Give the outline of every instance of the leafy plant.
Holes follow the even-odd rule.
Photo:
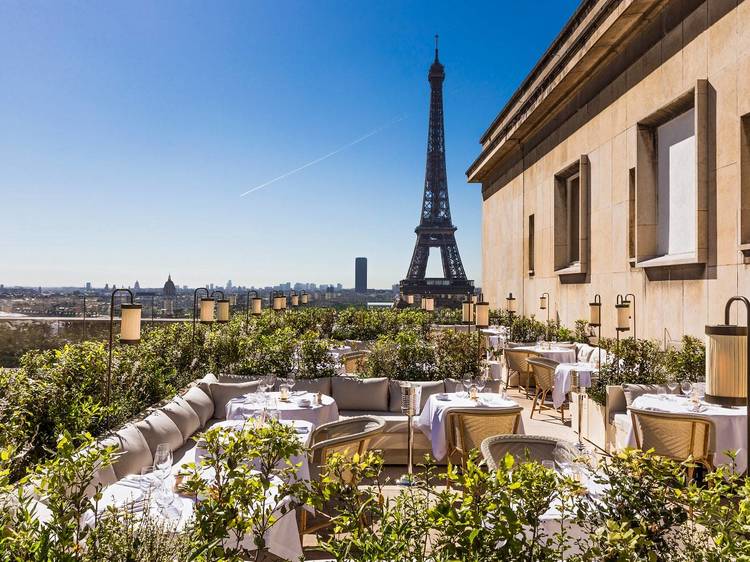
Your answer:
[[[698,339],[687,335],[682,337],[681,346],[677,349],[670,348],[666,351],[665,362],[670,379],[676,381],[688,380],[692,382],[702,382],[705,378],[705,363],[706,359],[705,350],[705,345]]]
[[[592,400],[601,405],[606,404],[606,386],[611,385],[621,385],[626,383],[639,384],[665,384],[669,379],[669,374],[666,367],[665,354],[655,341],[630,338],[619,340],[602,340],[601,345],[613,359],[600,367],[599,375],[594,381],[588,393]]]

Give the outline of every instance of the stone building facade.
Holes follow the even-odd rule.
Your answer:
[[[568,326],[589,315],[588,303],[599,293],[602,303],[602,335],[614,336],[616,295],[634,294],[638,337],[677,341],[684,333],[702,337],[705,324],[722,322],[725,301],[734,294],[750,295],[750,0],[585,0],[483,136],[481,153],[466,173],[470,182],[482,183],[483,292],[493,308],[503,308],[509,291],[517,298],[519,313],[546,318],[546,311],[539,310],[539,295],[549,292],[552,315]],[[744,313],[734,312],[731,320],[745,323]]]

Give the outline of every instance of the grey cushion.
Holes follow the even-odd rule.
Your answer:
[[[428,400],[431,395],[439,393],[445,392],[445,383],[442,380],[438,381],[428,381],[410,382],[409,384],[421,386],[420,407],[420,412]],[[389,383],[389,412],[401,412],[401,381],[391,380]]]
[[[178,396],[160,409],[178,426],[183,438],[183,443],[195,433],[202,425],[199,417],[192,407],[188,404],[184,398]]]
[[[205,425],[208,420],[213,416],[214,408],[213,400],[208,392],[196,386],[188,390],[183,396],[184,399],[191,407],[198,416],[201,427]]]
[[[218,378],[214,375],[212,373],[208,373],[202,378],[197,381],[196,385],[210,395],[210,384],[218,382]]]
[[[631,406],[634,400],[640,396],[646,394],[656,394],[659,389],[663,389],[667,393],[672,393],[666,385],[648,384],[623,384],[622,386],[627,406]],[[679,389],[678,389],[672,394],[679,394]]]
[[[331,377],[321,377],[323,378],[311,379],[297,379],[294,387],[294,391],[305,391],[313,393],[319,392],[323,394],[331,396],[332,394],[332,386]]]
[[[388,411],[388,379],[384,377],[367,379],[344,376],[332,377],[332,394],[340,410],[367,410],[379,412]]]
[[[226,406],[228,401],[235,397],[258,391],[259,381],[250,381],[252,382],[234,383],[228,383],[214,382],[209,385],[211,394],[214,404],[214,410],[213,417],[219,419],[224,419],[226,416]]]
[[[167,414],[160,410],[156,410],[150,414],[143,420],[139,421],[135,425],[142,434],[148,444],[150,450],[152,455],[154,454],[158,445],[162,443],[167,443],[172,451],[182,446],[184,441],[181,431],[176,424]]]
[[[153,457],[146,439],[135,425],[129,424],[119,430],[113,435],[104,439],[99,443],[103,446],[115,446],[117,449],[117,457],[112,466],[118,480],[130,474],[140,474],[141,468],[149,466],[153,463]]]

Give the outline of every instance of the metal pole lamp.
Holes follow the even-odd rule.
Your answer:
[[[597,343],[599,358],[599,364],[601,364],[601,348],[600,344],[601,334],[601,298],[599,294],[596,294],[592,302],[589,303],[589,325],[598,329]],[[583,399],[586,393],[586,388],[580,385],[580,373],[576,372],[575,386],[577,390],[578,420],[578,442],[576,446],[580,453],[585,449],[582,440],[582,415]]]
[[[474,321],[475,317],[474,312],[474,305],[472,295],[468,294],[466,298],[467,300],[462,303],[462,323],[468,326],[468,332],[471,333],[471,325]]]
[[[221,296],[221,298],[215,300],[216,304],[216,323],[228,323],[230,318],[230,300],[226,298],[225,293],[220,290],[214,290],[210,295],[212,299],[217,294]]]
[[[114,318],[115,296],[120,292],[129,294],[129,302],[121,304],[120,334],[118,339],[120,344],[135,344],[140,341],[141,325],[141,304],[134,303],[134,296],[131,289],[114,289],[111,294],[110,311],[108,363],[106,387],[107,425],[108,430],[110,426],[110,414],[109,410],[111,399],[111,387],[114,333]]]
[[[409,383],[403,383],[400,385],[401,395],[401,409],[403,414],[407,416],[408,429],[407,432],[407,473],[401,476],[396,483],[400,485],[409,486],[413,484],[413,417],[417,414],[419,397],[417,386]]]
[[[748,326],[730,325],[729,320],[731,306],[735,301],[744,304],[749,324],[750,324],[750,300],[741,296],[734,296],[728,300],[725,306],[725,324],[705,326],[706,344],[706,381],[705,398],[707,402],[730,406],[745,404],[747,412],[748,450],[750,452],[750,399],[748,399],[748,388],[750,388],[750,348],[748,344]]]
[[[421,302],[421,308],[426,311],[430,312],[434,311],[435,302],[434,297],[428,296],[423,296]]]
[[[549,296],[550,296],[548,292],[544,292],[540,297],[540,301],[539,308],[547,311],[547,326],[546,333],[547,341],[549,341],[549,329],[550,315]]]
[[[300,301],[300,297],[297,293],[295,289],[291,292],[291,296],[290,299],[292,308],[295,309],[299,307]]]
[[[412,294],[408,295],[406,295],[406,303],[409,305],[413,305],[414,303],[414,295]]]
[[[200,323],[213,323],[214,307],[214,300],[210,298],[208,289],[201,287],[194,289],[194,294],[192,316],[192,334],[191,353],[194,355],[196,325],[196,312],[198,305],[198,292],[205,292],[205,297],[201,298],[200,305]]]
[[[247,332],[249,325],[249,316],[252,310],[253,316],[258,316],[262,314],[262,300],[259,296],[257,291],[253,290],[248,290],[246,294],[245,313],[245,332]],[[251,300],[251,293],[254,295]]]
[[[300,304],[303,305],[307,305],[309,302],[309,298],[310,294],[303,290],[300,296]]]
[[[630,301],[625,300],[621,295],[617,295],[615,309],[616,307],[616,315],[617,319],[615,328],[617,344],[615,348],[619,354],[620,332],[630,331]],[[617,362],[617,368],[619,372],[619,359]]]
[[[489,327],[489,303],[483,300],[483,295],[480,294],[479,301],[474,306],[474,321],[478,337],[479,356],[481,359],[482,340],[481,333],[481,329],[485,329]]]
[[[517,300],[513,295],[511,291],[506,299],[506,310],[510,313],[511,317],[512,322],[513,315],[517,312]]]
[[[286,297],[280,292],[274,291],[271,298],[272,302],[272,308],[275,312],[279,312],[283,311],[286,307]]]

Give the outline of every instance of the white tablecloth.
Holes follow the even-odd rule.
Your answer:
[[[481,393],[479,402],[466,398],[460,397],[458,393],[448,393],[448,400],[439,400],[436,395],[431,395],[421,413],[415,421],[415,427],[423,432],[431,440],[433,455],[439,461],[446,457],[448,450],[445,425],[447,412],[452,409],[461,408],[476,408],[480,410],[501,410],[518,406],[516,402],[508,399],[504,400],[497,394]],[[519,420],[518,434],[523,434],[523,420]]]
[[[534,353],[538,355],[558,362],[559,363],[576,363],[576,352],[574,348],[553,347],[550,349],[541,348],[537,346],[523,346],[514,348],[514,351],[525,351]]]
[[[690,411],[691,405],[686,397],[675,395],[659,395],[648,394],[637,397],[631,406],[640,409],[677,413],[685,415],[711,419],[716,429],[715,442],[711,449],[715,453],[714,464],[719,465],[728,463],[729,459],[723,451],[740,449],[736,459],[736,466],[737,472],[744,472],[747,466],[747,416],[745,407],[726,408],[713,404],[702,403],[706,410],[698,413]],[[636,447],[634,428],[631,426],[627,439],[627,446]]]
[[[596,370],[593,365],[586,363],[560,363],[555,370],[554,386],[552,395],[553,399],[553,406],[558,409],[564,403],[566,394],[571,391],[574,372],[578,372],[580,386],[587,388],[591,387],[591,374]]]
[[[270,552],[284,559],[297,560],[303,556],[295,510],[291,510],[284,515],[278,514],[279,518],[265,534],[265,540]],[[102,498],[98,505],[99,510],[103,511],[109,506],[124,506],[145,496],[141,485],[143,477],[133,475],[103,489]],[[178,495],[174,498],[176,508],[169,508],[170,516],[166,520],[172,523],[177,531],[183,530],[192,518],[195,499]],[[148,512],[153,516],[161,516],[162,512],[154,500],[149,503]],[[245,536],[239,541],[243,547],[254,551],[253,537]],[[195,462],[195,447],[183,457],[183,463]],[[93,524],[93,512],[88,512],[85,518],[86,523]],[[175,475],[181,468],[181,464],[174,464],[171,474]],[[227,546],[236,547],[237,543],[232,540]],[[268,491],[273,494],[274,487]]]
[[[309,446],[314,427],[312,423],[302,420],[284,422],[294,426],[297,431],[297,435],[304,448]],[[310,481],[310,472],[308,455],[304,452],[300,455],[292,457],[289,459],[295,465],[299,465],[296,474],[297,480]],[[242,429],[248,420],[241,420],[226,420],[216,423],[213,427],[220,427],[234,429]],[[193,452],[196,463],[204,453],[199,447]]]
[[[489,329],[482,329],[481,333],[487,336],[488,341],[491,348],[495,350],[503,349],[507,340],[507,330],[503,329],[487,328]]]
[[[280,420],[301,420],[310,422],[316,427],[322,424],[337,421],[339,416],[337,405],[332,397],[323,394],[321,405],[313,405],[306,407],[300,406],[299,401],[304,398],[309,399],[312,405],[314,397],[313,393],[296,394],[290,397],[288,402],[280,401],[278,392],[268,392],[268,397],[271,407],[278,407]],[[226,405],[226,420],[243,420],[253,416],[253,413],[263,407],[262,403],[252,402],[247,395],[231,399]]]

